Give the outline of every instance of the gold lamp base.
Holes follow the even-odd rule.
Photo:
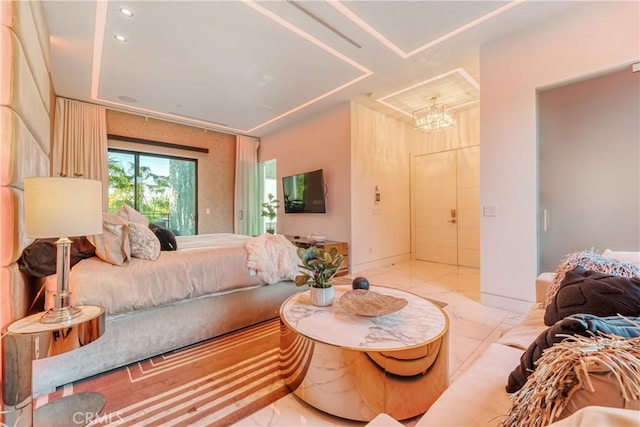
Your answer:
[[[74,318],[78,317],[82,312],[79,308],[72,306],[66,306],[64,307],[58,307],[50,309],[41,317],[40,322],[45,324],[62,323],[71,321]]]

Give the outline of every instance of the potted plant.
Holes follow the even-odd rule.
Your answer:
[[[267,193],[268,201],[266,201],[261,204],[262,208],[261,216],[269,218],[266,231],[269,233],[274,234],[275,230],[273,227],[273,221],[277,215],[277,211],[280,201],[271,193]]]
[[[332,304],[334,296],[334,289],[331,280],[340,268],[343,262],[343,256],[339,254],[337,248],[333,248],[329,251],[326,251],[322,248],[312,246],[308,248],[298,248],[297,253],[302,262],[298,267],[307,271],[295,277],[295,283],[297,286],[310,285],[310,296],[313,304],[319,306],[327,306]]]

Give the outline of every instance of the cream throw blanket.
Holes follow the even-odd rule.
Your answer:
[[[273,284],[283,280],[294,280],[296,275],[298,275],[298,265],[300,261],[297,255],[297,248],[283,235],[266,233],[252,238],[246,243],[246,249],[248,253],[247,264],[247,268],[256,272],[259,278],[266,283]]]

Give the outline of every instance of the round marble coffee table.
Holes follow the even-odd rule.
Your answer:
[[[335,298],[332,306],[318,307],[311,304],[308,290],[287,299],[280,308],[281,332],[280,348],[281,358],[281,374],[291,391],[302,400],[320,410],[344,418],[361,421],[369,421],[383,411],[400,421],[424,413],[448,386],[448,317],[438,305],[417,295],[391,288],[372,286],[371,291],[406,299],[409,303],[399,311],[381,316],[369,317],[352,314],[340,306],[340,297],[352,288],[348,286],[335,286]]]

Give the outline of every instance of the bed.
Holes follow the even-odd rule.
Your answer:
[[[234,330],[277,317],[280,304],[289,296],[301,290],[291,281],[297,273],[296,247],[281,235],[264,234],[255,237],[226,233],[176,237],[178,251],[160,251],[156,259],[150,260],[133,257],[122,266],[112,264],[96,256],[81,260],[71,268],[70,287],[73,303],[79,305],[100,305],[106,309],[105,334],[94,343],[59,356],[34,361],[33,389],[35,394],[47,392],[65,384],[220,335]],[[46,305],[50,305],[55,288],[56,278],[52,274],[46,281],[50,296]]]

